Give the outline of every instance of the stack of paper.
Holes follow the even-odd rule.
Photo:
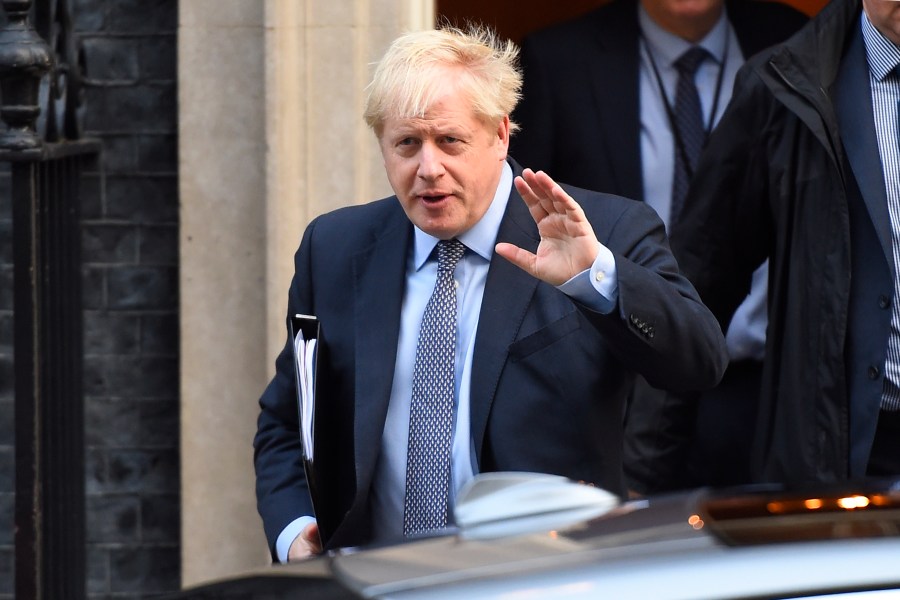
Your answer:
[[[312,461],[314,457],[315,384],[315,365],[318,323],[315,317],[297,314],[294,318],[293,328],[296,381],[298,404],[298,414],[303,458],[308,461]]]

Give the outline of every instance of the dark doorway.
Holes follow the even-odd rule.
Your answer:
[[[445,19],[451,23],[461,25],[469,21],[481,23],[492,27],[503,37],[507,37],[518,43],[528,33],[547,25],[583,14],[594,8],[604,4],[606,0],[568,0],[560,2],[548,2],[544,0],[495,0],[487,2],[483,0],[437,0],[438,19]]]
[[[524,35],[542,27],[583,14],[605,3],[606,0],[568,0],[553,2],[545,0],[437,0],[436,10],[439,21],[442,19],[461,26],[468,21],[478,22],[492,27],[503,37],[507,37],[518,43]],[[783,0],[809,15],[813,15],[826,4],[828,0]]]

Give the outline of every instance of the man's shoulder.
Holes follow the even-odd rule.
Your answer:
[[[620,216],[626,212],[633,211],[636,216],[644,214],[655,215],[655,211],[650,206],[643,202],[615,194],[595,191],[563,183],[561,185],[580,205],[590,221],[601,220],[606,220]]]
[[[317,220],[332,222],[331,221],[345,222],[350,221],[363,221],[377,215],[381,215],[388,216],[395,212],[403,212],[400,206],[396,196],[390,196],[360,204],[351,205],[340,207],[324,213],[317,218]]]
[[[563,188],[578,202],[598,239],[605,245],[615,252],[623,252],[629,243],[647,242],[651,239],[647,235],[654,231],[664,231],[665,227],[662,221],[654,209],[644,202],[613,194],[598,192],[563,184]],[[628,241],[623,247],[622,243],[623,239]]]
[[[395,222],[403,223],[405,216],[396,195],[365,203],[338,208],[318,216],[311,223],[309,227],[315,229],[316,235],[336,236],[349,240],[368,230],[381,230]]]

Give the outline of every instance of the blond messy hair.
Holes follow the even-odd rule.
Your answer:
[[[510,40],[500,40],[492,30],[482,26],[471,26],[464,30],[444,25],[439,29],[408,33],[396,39],[379,62],[369,86],[364,116],[366,122],[380,137],[385,120],[389,118],[421,118],[436,99],[446,78],[448,69],[458,71],[459,90],[468,95],[475,115],[493,124],[511,114],[521,95],[522,77],[517,65],[518,49]],[[510,131],[515,131],[519,127],[510,121]]]

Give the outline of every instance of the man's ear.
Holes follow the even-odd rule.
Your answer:
[[[506,115],[498,122],[496,134],[498,139],[498,149],[500,152],[499,160],[505,160],[508,153],[510,138],[510,120],[508,115]]]

